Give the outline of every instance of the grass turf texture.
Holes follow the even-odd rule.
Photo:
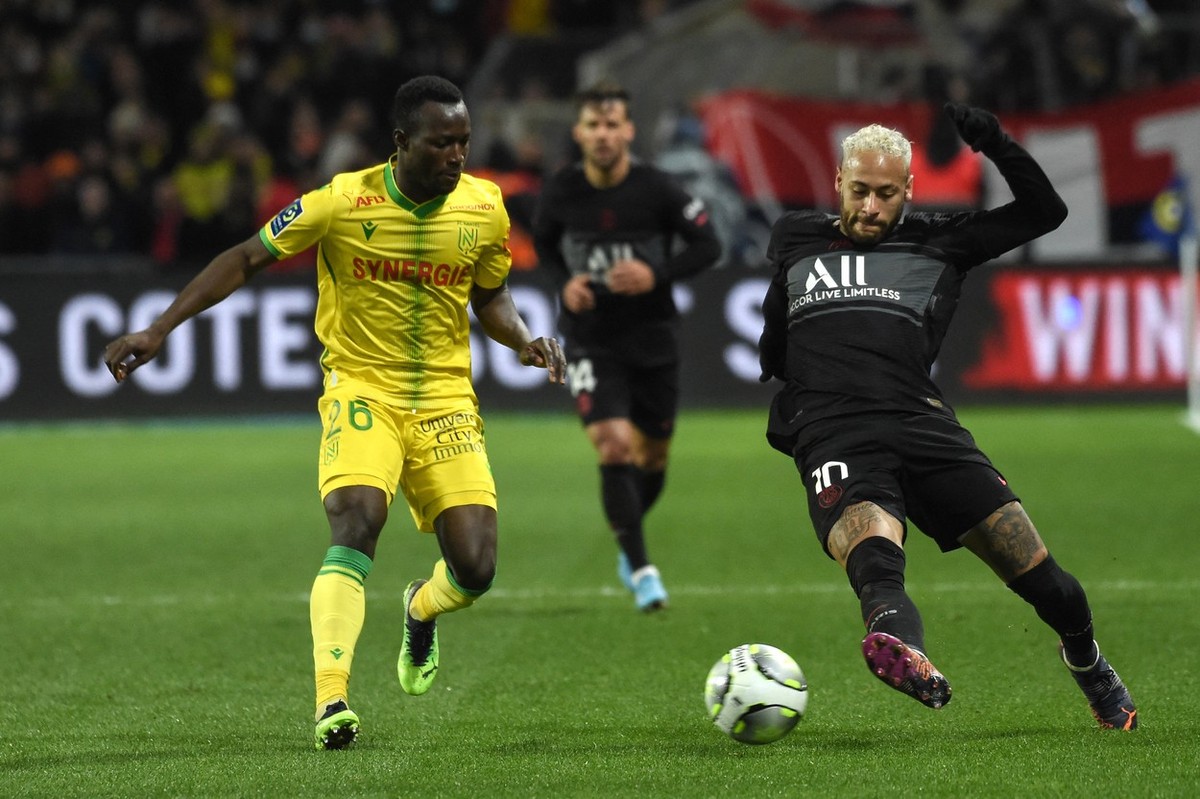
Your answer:
[[[442,672],[428,695],[408,698],[395,681],[403,586],[430,571],[436,542],[415,532],[404,505],[395,505],[369,580],[367,621],[356,657],[351,702],[365,730],[349,752],[313,752],[307,593],[329,539],[314,487],[317,423],[53,426],[0,428],[7,469],[0,499],[0,542],[5,564],[0,610],[9,686],[0,744],[4,796],[246,796],[583,797],[854,796],[886,790],[932,796],[1193,796],[1200,709],[1195,531],[1200,439],[1181,425],[1177,408],[1073,409],[966,409],[960,415],[1019,492],[1058,560],[1082,580],[1095,608],[1098,638],[1138,700],[1143,727],[1131,735],[1100,732],[1056,655],[1054,635],[967,552],[942,555],[919,534],[909,540],[909,588],[923,609],[931,657],[954,684],[954,702],[933,713],[871,678],[860,658],[858,607],[841,572],[815,544],[794,467],[763,443],[761,413],[692,412],[681,417],[667,490],[648,520],[649,544],[673,600],[667,613],[640,616],[615,577],[615,549],[602,521],[593,456],[573,417],[491,414],[486,428],[501,499],[501,558],[497,586],[476,607],[442,620]],[[807,716],[789,737],[768,747],[747,747],[725,738],[706,720],[701,693],[708,668],[726,649],[751,640],[775,644],[794,656],[806,671],[812,693]]]

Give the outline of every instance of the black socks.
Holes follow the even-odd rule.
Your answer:
[[[1068,661],[1071,665],[1085,667],[1095,662],[1096,653],[1091,615],[1085,592],[1077,579],[1060,568],[1051,555],[1047,555],[1046,559],[1029,571],[1009,583],[1008,587],[1033,607],[1039,617],[1059,635]]]
[[[631,464],[600,465],[602,503],[605,514],[619,546],[628,559],[631,570],[636,571],[649,563],[646,553],[641,521],[643,513],[640,470]]]
[[[904,586],[905,552],[886,537],[873,536],[865,539],[854,548],[847,561],[846,571],[852,586],[860,600],[862,615],[867,632],[882,632],[895,636],[914,649],[924,652],[924,629],[919,611],[906,592]]]

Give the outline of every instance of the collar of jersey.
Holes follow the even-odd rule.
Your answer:
[[[445,202],[449,195],[439,195],[419,205],[408,199],[400,190],[395,180],[393,161],[389,159],[384,168],[385,187],[389,195],[397,205],[408,211],[418,218],[424,218],[440,208]]]

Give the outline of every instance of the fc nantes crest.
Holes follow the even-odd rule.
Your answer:
[[[458,249],[465,255],[471,254],[476,248],[478,244],[479,230],[478,225],[472,225],[463,223],[459,223],[458,230]]]

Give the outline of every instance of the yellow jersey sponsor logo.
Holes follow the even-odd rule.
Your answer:
[[[356,279],[377,282],[390,282],[401,281],[418,282],[439,287],[460,285],[468,279],[471,271],[469,266],[453,266],[444,263],[436,264],[415,259],[372,259],[357,257],[353,259],[353,275]]]

